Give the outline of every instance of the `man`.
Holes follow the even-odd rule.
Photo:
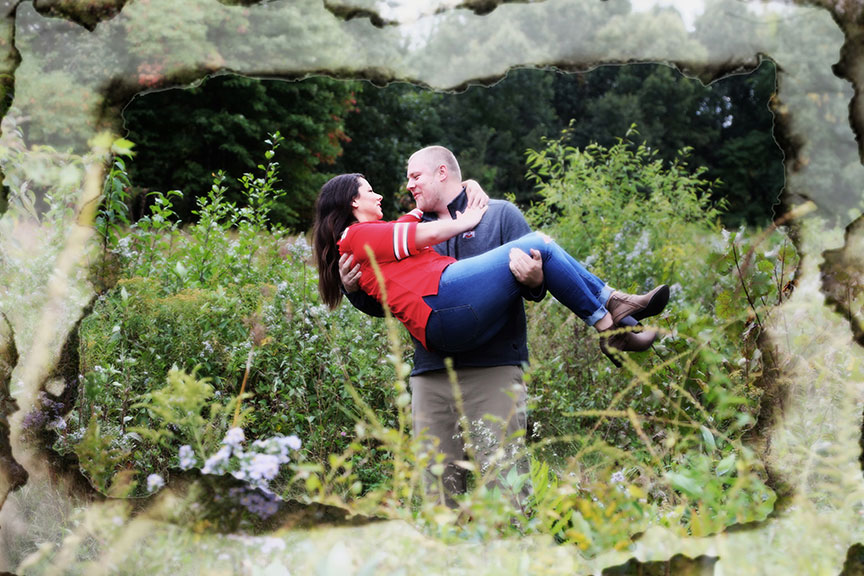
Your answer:
[[[506,493],[509,489],[498,476],[506,476],[525,444],[527,391],[523,379],[523,367],[528,361],[526,321],[521,299],[509,309],[500,312],[508,318],[506,325],[491,341],[468,352],[451,356],[458,386],[453,389],[443,356],[426,349],[415,340],[414,366],[410,379],[414,434],[430,440],[426,447],[436,448],[443,455],[442,494],[430,485],[429,494],[448,506],[456,506],[452,496],[466,492],[469,469],[464,464],[471,460],[480,478],[491,481]],[[449,219],[465,209],[469,202],[456,157],[447,149],[437,145],[418,150],[410,157],[407,168],[408,187],[426,220]],[[460,259],[478,255],[529,233],[530,229],[523,216],[512,203],[492,199],[484,217],[475,229],[434,246],[437,252]],[[542,264],[539,253],[529,255],[515,248],[511,253],[511,272],[525,287],[525,297],[539,301],[544,295]],[[360,310],[373,315],[382,315],[381,306],[356,288],[360,267],[342,259],[339,270],[349,299]],[[526,481],[519,494],[506,494],[518,506],[530,492],[530,483]],[[519,474],[528,474],[528,460],[523,453],[516,463]],[[463,414],[469,428],[466,441],[461,425]]]

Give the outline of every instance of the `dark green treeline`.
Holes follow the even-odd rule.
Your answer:
[[[331,175],[342,172],[364,172],[377,191],[390,198],[389,216],[403,209],[410,199],[404,193],[404,169],[408,154],[428,144],[445,144],[457,154],[465,177],[477,178],[494,198],[512,194],[519,203],[529,203],[534,197],[531,183],[525,179],[525,150],[543,146],[543,138],[557,139],[569,126],[568,143],[580,148],[592,142],[610,146],[635,124],[638,133],[630,139],[644,141],[664,159],[671,159],[683,148],[690,148],[690,165],[708,167],[707,177],[720,180],[713,192],[728,202],[727,224],[763,224],[770,219],[784,183],[783,154],[772,136],[773,120],[770,104],[775,88],[775,66],[766,60],[756,71],[721,79],[707,86],[664,65],[606,66],[579,75],[532,69],[514,70],[493,86],[472,86],[459,93],[438,93],[401,83],[378,88],[364,82],[319,77],[296,82],[219,76],[191,89],[165,91],[138,97],[124,110],[126,128],[139,153],[129,167],[133,183],[140,189],[183,190],[185,197],[178,212],[185,221],[191,220],[195,197],[209,190],[214,171],[223,170],[234,178],[253,170],[263,157],[267,135],[278,130],[285,140],[277,155],[290,209],[274,214],[275,220],[300,231],[308,227],[318,187]],[[139,214],[146,199],[140,194],[136,210]]]

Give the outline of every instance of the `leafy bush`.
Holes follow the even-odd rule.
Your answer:
[[[648,503],[659,504],[693,534],[715,532],[734,522],[764,518],[774,501],[763,467],[741,440],[759,418],[761,396],[776,367],[774,353],[761,336],[766,318],[788,293],[798,262],[795,250],[781,229],[748,236],[743,229],[731,234],[717,224],[723,206],[710,204],[710,183],[702,179],[703,170],[688,171],[685,150],[668,166],[646,145],[630,142],[634,130],[612,147],[592,145],[580,150],[564,145],[565,138],[547,143],[546,149],[528,152],[529,175],[537,184],[542,201],[529,210],[530,218],[617,290],[640,293],[662,283],[671,285],[671,301],[662,315],[645,321],[661,331],[652,353],[628,354],[624,371],[613,371],[597,349],[596,335],[549,300],[529,306],[529,328],[533,354],[529,379],[534,399],[529,434],[537,443],[537,450],[559,473],[558,481],[578,496],[559,499],[552,507],[561,518],[572,511],[560,534],[591,550],[599,542],[612,547],[627,542],[640,523],[621,517],[621,531],[613,527],[622,512],[621,492],[604,484],[612,468],[627,469]],[[593,512],[595,505],[618,510],[611,516]],[[590,503],[579,495],[592,491]]]
[[[270,152],[259,176],[248,174],[241,179],[249,204],[240,210],[223,199],[222,174],[217,174],[209,194],[198,199],[197,223],[181,228],[174,217],[171,200],[181,192],[155,193],[150,215],[127,228],[124,235],[108,225],[107,210],[117,222],[116,203],[109,201],[103,205],[102,239],[111,245],[119,270],[111,270],[117,284],[100,296],[80,326],[79,391],[74,410],[65,416],[65,432],[57,437],[56,448],[63,453],[76,452],[83,463],[94,446],[115,445],[114,460],[97,460],[83,467],[98,489],[109,490],[112,476],[98,466],[138,470],[139,493],[146,473],[165,473],[176,464],[180,439],[146,434],[154,419],[152,407],[143,400],[162,388],[173,367],[209,380],[214,392],[207,404],[211,409],[243,394],[244,428],[251,439],[282,434],[302,437],[307,459],[325,462],[329,454],[342,452],[353,440],[355,424],[363,409],[357,402],[373,405],[384,420],[392,422],[393,368],[379,352],[385,347],[381,321],[367,317],[347,306],[332,314],[318,302],[316,270],[310,265],[311,251],[304,237],[293,238],[277,227],[269,231],[268,212],[284,192],[277,190],[278,167]],[[365,485],[374,486],[384,481],[384,470],[374,463],[360,474]],[[122,178],[123,163],[116,163],[106,185],[110,193]],[[221,421],[214,433],[222,436],[232,422]],[[281,140],[277,134],[268,141],[274,150]],[[370,460],[387,459],[386,451]]]

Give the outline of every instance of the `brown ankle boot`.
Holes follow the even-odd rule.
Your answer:
[[[599,345],[602,353],[617,367],[622,367],[620,362],[615,355],[621,352],[642,351],[649,349],[658,335],[656,330],[643,330],[638,332],[620,331],[613,329],[600,332],[600,336]],[[604,337],[605,332],[614,332],[611,334]]]
[[[605,306],[612,316],[613,322],[616,326],[620,325],[622,319],[628,316],[638,320],[659,314],[665,308],[669,298],[669,286],[661,285],[643,295],[633,295],[614,290]]]

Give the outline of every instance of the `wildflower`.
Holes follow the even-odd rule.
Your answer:
[[[291,449],[296,451],[300,449],[301,445],[301,441],[296,435],[292,435],[284,438],[284,443]]]
[[[252,458],[247,470],[251,479],[256,480],[272,480],[278,474],[279,466],[279,460],[276,456],[267,454],[255,454]]]
[[[196,459],[193,451],[190,445],[182,445],[179,450],[179,465],[182,470],[187,470],[193,467],[196,463]]]
[[[223,446],[218,452],[206,460],[204,467],[200,470],[203,474],[221,474],[225,472],[227,464],[231,454],[231,449],[227,446]]]
[[[261,547],[261,554],[267,554],[274,550],[284,550],[286,546],[284,540],[274,537],[262,537],[263,543]]]
[[[41,430],[47,421],[47,416],[45,413],[38,410],[33,410],[25,415],[22,421],[22,428],[25,430]]]
[[[165,483],[162,476],[154,473],[155,474],[150,474],[147,478],[147,489],[149,493],[151,493],[160,488],[164,487]]]
[[[249,512],[263,519],[268,518],[278,512],[279,506],[279,498],[272,494],[265,494],[258,491],[244,491],[239,500],[240,504],[244,506]]]
[[[223,440],[223,444],[235,450],[240,449],[240,444],[245,440],[245,436],[242,428],[230,428],[226,434]]]
[[[610,478],[610,482],[613,484],[622,484],[627,481],[623,471],[620,470],[613,473]]]

